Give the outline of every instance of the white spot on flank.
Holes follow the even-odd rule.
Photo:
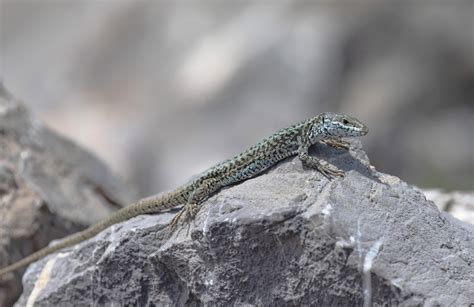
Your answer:
[[[26,307],[34,307],[36,300],[41,292],[45,287],[50,279],[52,269],[57,259],[56,256],[48,261],[40,273],[32,291],[27,301]]]

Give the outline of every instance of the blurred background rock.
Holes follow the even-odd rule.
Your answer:
[[[334,111],[356,116],[368,124],[371,133],[362,140],[374,167],[418,186],[470,190],[474,189],[474,1],[427,1],[401,2],[359,1],[355,4],[339,1],[226,2],[206,1],[4,1],[0,2],[0,75],[7,89],[23,101],[50,126],[96,153],[138,188],[143,196],[175,187],[211,165],[238,153],[276,130],[324,111]]]

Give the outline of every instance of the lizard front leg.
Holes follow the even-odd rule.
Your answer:
[[[344,176],[344,172],[340,170],[332,168],[325,162],[316,158],[317,157],[310,156],[308,151],[311,144],[308,143],[302,143],[298,149],[298,158],[302,161],[303,165],[317,170],[325,176],[330,179],[335,176]]]
[[[200,204],[208,197],[217,190],[217,180],[214,178],[208,178],[199,183],[189,197],[186,203],[182,209],[175,216],[172,220],[170,224],[171,228],[175,229],[180,220],[183,220],[188,223],[194,219],[199,209]]]

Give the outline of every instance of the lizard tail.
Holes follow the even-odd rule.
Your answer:
[[[0,278],[9,273],[15,271],[36,261],[48,255],[67,247],[69,247],[93,237],[110,226],[142,214],[156,213],[173,207],[177,204],[173,204],[171,198],[166,195],[157,199],[155,198],[145,199],[128,206],[116,212],[104,220],[82,231],[78,232],[66,237],[58,243],[41,249],[22,259],[10,265],[0,269]]]
[[[0,269],[0,278],[5,275],[11,272],[15,271],[36,261],[40,259],[45,256],[55,252],[63,248],[71,246],[80,242],[84,238],[92,237],[94,232],[90,231],[93,229],[89,228],[85,230],[68,236],[62,241],[57,244],[43,248],[16,262],[4,268]]]

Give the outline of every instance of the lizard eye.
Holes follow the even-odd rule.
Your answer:
[[[349,121],[347,119],[343,119],[343,124],[345,125],[349,124]]]

